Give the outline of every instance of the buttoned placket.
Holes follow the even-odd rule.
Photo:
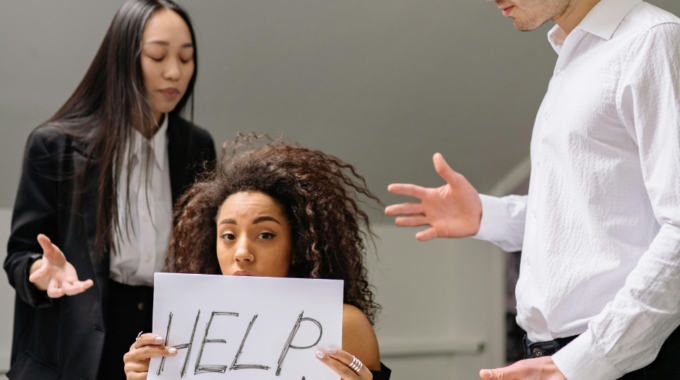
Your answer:
[[[152,277],[155,270],[155,259],[156,233],[154,225],[155,219],[153,213],[155,209],[154,204],[156,196],[155,192],[161,185],[159,176],[153,176],[153,167],[158,165],[155,158],[155,153],[152,145],[148,149],[149,159],[141,160],[144,167],[140,172],[140,185],[138,195],[138,207],[140,218],[139,252],[140,252],[138,269],[136,273],[139,276]]]

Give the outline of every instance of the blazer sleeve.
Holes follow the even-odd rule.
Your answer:
[[[26,146],[21,177],[13,211],[11,233],[9,238],[4,266],[11,286],[15,288],[18,297],[24,302],[36,308],[52,306],[53,300],[47,296],[47,292],[38,290],[28,279],[30,266],[33,262],[42,257],[42,250],[37,240],[37,235],[41,232],[55,241],[57,235],[58,175],[58,153],[55,145],[50,137],[51,132],[43,128],[38,128],[30,135]]]

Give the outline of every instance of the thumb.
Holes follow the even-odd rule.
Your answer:
[[[434,166],[437,172],[448,184],[453,185],[458,181],[457,177],[458,173],[453,170],[447,163],[443,157],[440,153],[436,153],[433,157]]]
[[[486,370],[480,370],[480,372],[479,374],[482,379],[495,379],[495,377],[493,372],[494,371],[485,369]]]
[[[29,281],[34,283],[41,280],[49,275],[49,273],[47,267],[43,259],[43,262],[40,267],[29,276]]]

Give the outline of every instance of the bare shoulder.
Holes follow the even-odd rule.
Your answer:
[[[373,328],[368,319],[361,310],[354,306],[343,304],[343,350],[353,355],[371,370],[380,370],[380,358],[378,342]]]

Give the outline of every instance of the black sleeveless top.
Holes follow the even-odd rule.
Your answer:
[[[381,367],[380,371],[369,371],[371,372],[373,376],[373,380],[390,380],[391,371],[392,370],[387,367],[381,362]]]

